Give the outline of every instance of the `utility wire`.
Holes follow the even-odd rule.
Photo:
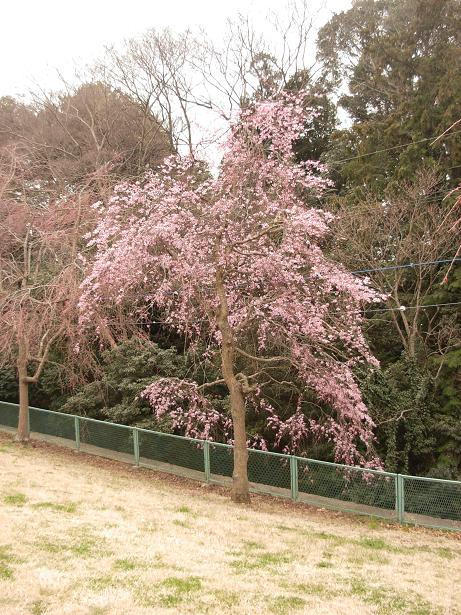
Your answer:
[[[407,147],[413,145],[418,144],[436,139],[437,135],[435,136],[421,139],[416,141],[412,141],[407,143],[369,152],[355,156],[333,161],[326,161],[326,164],[329,165],[337,164],[365,157],[368,157],[380,153],[384,153],[390,151]],[[457,134],[461,134],[461,130],[457,130],[447,134],[444,138],[447,138]]]
[[[359,270],[351,272],[351,273],[355,274],[377,272],[382,271],[396,270],[406,268],[411,268],[420,267],[428,265],[443,264],[461,262],[461,258],[455,258],[449,259],[440,259],[432,261],[402,264],[403,265],[388,266],[379,268]],[[386,312],[390,311],[403,312],[414,309],[423,309],[435,307],[444,307],[461,305],[461,301],[459,302],[453,302],[439,303],[416,306],[407,306],[403,305],[396,308],[379,308],[371,309],[365,308],[363,312]]]
[[[460,199],[461,195],[460,188],[457,188],[451,191],[451,195],[449,188],[436,190],[427,194],[423,194],[414,199],[415,202],[420,205],[425,203],[429,204],[440,204],[446,197],[450,196],[454,196],[455,199]],[[320,203],[320,198],[318,198],[318,199]],[[461,167],[461,165],[457,166]],[[392,199],[390,202],[392,203]]]
[[[377,268],[365,269],[352,271],[349,273],[356,274],[366,273],[395,270],[407,268],[413,268],[437,264],[445,264],[455,262],[461,262],[461,256],[460,258],[442,259],[431,261],[422,262],[410,263],[399,265],[384,266]]]
[[[367,273],[392,270],[396,270],[406,268],[411,268],[420,267],[428,265],[443,264],[458,262],[461,262],[461,257],[459,258],[455,257],[450,259],[441,259],[414,263],[410,263],[399,265],[395,265],[378,268],[358,270],[349,273],[356,274]],[[461,305],[461,301],[453,302],[437,303],[417,306],[407,306],[403,305],[395,308],[373,308],[375,309],[364,308],[363,312],[388,312],[393,311],[400,312],[404,312],[408,310],[419,309],[424,309],[438,307],[445,307]],[[149,325],[156,324],[171,324],[164,321],[150,321]],[[206,318],[199,321],[202,322],[206,322]]]
[[[402,305],[401,307],[395,308],[385,308],[369,309],[365,308],[364,311],[369,312],[380,312],[391,311],[404,312],[408,310],[415,309],[424,309],[428,308],[437,307],[452,306],[461,305],[461,301],[457,302],[452,302],[431,304],[416,306],[406,306]]]
[[[424,309],[438,307],[448,307],[461,305],[461,301],[456,302],[450,302],[429,304],[417,306],[407,306],[403,305],[399,307],[393,308],[375,308],[371,309],[365,308],[364,307],[363,312],[367,313],[372,312],[405,312],[409,310],[420,309]],[[165,321],[149,321],[149,325],[157,324],[161,325],[166,324],[172,324]],[[200,319],[196,322],[207,322],[209,319]]]

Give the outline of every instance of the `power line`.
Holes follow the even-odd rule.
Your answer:
[[[356,274],[366,273],[395,270],[407,268],[413,268],[425,266],[429,265],[442,264],[446,264],[456,262],[461,262],[461,257],[459,258],[445,259],[441,259],[432,261],[409,263],[398,265],[385,266],[377,268],[365,269],[352,271],[349,273]]]
[[[437,135],[430,137],[421,139],[416,141],[412,141],[407,143],[369,152],[355,156],[333,161],[326,161],[326,164],[329,165],[337,164],[365,157],[368,157],[380,153],[384,153],[390,151],[407,147],[413,145],[433,140],[433,139],[437,138]],[[457,134],[461,133],[461,129],[448,134],[443,138],[447,138]]]
[[[414,263],[409,263],[398,265],[387,266],[378,268],[358,270],[349,272],[353,274],[367,273],[400,269],[420,267],[430,265],[454,263],[461,262],[461,256],[449,259],[439,259],[431,261],[426,261]],[[433,308],[436,307],[448,307],[461,305],[461,301],[453,302],[437,303],[417,306],[407,306],[403,305],[395,308],[373,308],[375,309],[364,308],[363,312],[404,312],[408,310]],[[170,324],[165,321],[150,321],[149,325],[156,324]],[[205,322],[207,319],[201,319],[200,322]]]
[[[435,307],[440,307],[461,305],[461,301],[457,302],[452,302],[431,304],[416,306],[407,306],[403,305],[399,307],[395,308],[385,308],[369,309],[365,308],[365,312],[380,312],[391,311],[404,312],[408,310],[417,309],[423,309]]]
[[[442,189],[436,190],[427,194],[423,194],[414,199],[419,204],[423,203],[432,204],[441,204],[439,203],[445,199],[443,198],[450,196],[454,196],[457,198],[461,198],[461,193],[459,188],[451,191],[452,194],[450,194],[450,189],[446,188],[447,189]],[[456,191],[459,195],[454,195]],[[457,166],[461,167],[461,165]]]
[[[393,308],[376,308],[372,309],[364,308],[363,311],[367,313],[372,312],[405,312],[409,310],[422,309],[432,308],[437,307],[449,307],[461,305],[461,301],[456,302],[452,302],[438,303],[415,306],[407,306],[403,305],[399,307]],[[164,325],[165,324],[173,324],[166,321],[149,321],[147,324],[151,325],[156,324]],[[208,322],[208,319],[200,319],[195,322]]]

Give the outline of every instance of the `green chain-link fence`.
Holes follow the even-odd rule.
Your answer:
[[[249,478],[252,491],[288,498],[321,507],[381,517],[403,523],[411,523],[433,527],[461,530],[461,482],[402,475],[250,449],[248,463]],[[82,451],[188,477],[197,480],[226,485],[231,483],[233,464],[233,448],[229,445],[172,435],[30,407],[30,427],[33,437],[72,447]],[[18,405],[0,401],[0,425],[5,429],[15,429],[18,421]]]

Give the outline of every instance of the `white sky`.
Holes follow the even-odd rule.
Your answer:
[[[0,78],[0,96],[5,94],[20,95],[37,84],[46,89],[55,87],[57,83],[56,69],[70,76],[73,66],[88,63],[100,56],[105,45],[115,44],[153,27],[158,28],[169,27],[175,30],[188,28],[201,27],[218,39],[224,30],[226,18],[234,16],[239,12],[253,16],[259,24],[269,11],[276,11],[282,15],[286,0],[73,0],[0,0],[0,15],[1,19],[0,48],[1,67]],[[346,10],[351,5],[351,0],[308,0],[316,22],[320,25],[329,19],[332,13]]]

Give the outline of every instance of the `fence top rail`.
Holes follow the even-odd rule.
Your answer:
[[[448,484],[455,485],[461,488],[461,481],[451,480],[447,479],[443,479],[428,477],[417,476],[411,475],[400,475],[405,479],[409,479],[423,481],[428,482]]]
[[[66,413],[63,413],[49,410],[32,406],[29,405],[29,410],[36,410],[44,412],[49,412],[55,414],[57,414],[62,415]],[[19,408],[19,404],[12,402],[10,402],[0,401],[0,406],[12,406],[16,408]],[[71,416],[75,416],[73,415],[68,415]]]
[[[364,474],[368,473],[382,476],[393,477],[401,476],[405,479],[413,479],[423,481],[449,484],[461,487],[461,481],[409,475],[399,475],[394,473],[378,470],[336,463],[297,456],[292,456],[281,453],[267,451],[263,451],[259,449],[249,449],[249,451],[272,456],[282,457],[288,460],[293,457],[300,461],[310,464],[327,466],[354,471]],[[164,437],[168,437],[185,440],[203,445],[207,442],[214,446],[231,449],[231,445],[210,440],[205,440],[161,432],[105,421],[68,413],[59,412],[33,406],[29,406],[29,409],[41,412],[87,421],[128,429],[149,433]],[[19,408],[19,403],[0,401],[0,406],[11,406]]]
[[[80,420],[85,421],[97,423],[119,427],[126,429],[132,429],[132,427],[126,425],[105,421],[100,420],[88,417],[65,413],[29,406],[29,409],[37,411],[48,414],[52,414],[57,415],[63,417],[67,417],[75,419],[76,418]],[[18,405],[19,404],[13,404]]]
[[[382,476],[392,477],[396,478],[397,474],[381,470],[374,469],[335,463],[336,462],[331,462],[320,460],[302,457],[297,456],[296,459],[304,462],[316,465],[321,465],[338,468],[342,469],[356,471],[365,474],[365,473],[376,474]]]
[[[223,448],[231,449],[233,448],[232,445],[226,444],[227,443],[222,443],[210,440],[207,441],[211,444],[210,445]]]
[[[133,429],[131,426],[115,423],[108,421],[104,421],[92,418],[69,414],[67,416],[79,419],[80,420],[88,422],[96,423],[113,426],[120,428],[126,429],[128,430]],[[62,415],[66,415],[63,412]]]
[[[162,432],[158,432],[158,431],[135,427],[131,427],[139,432],[157,435],[157,436],[166,437],[184,440],[195,443],[203,444],[208,441],[200,439],[199,438],[195,438]]]
[[[292,456],[286,454],[269,451],[265,451],[260,449],[253,448],[249,448],[248,451],[252,453],[262,454],[264,455],[268,455],[281,458],[289,459]]]

